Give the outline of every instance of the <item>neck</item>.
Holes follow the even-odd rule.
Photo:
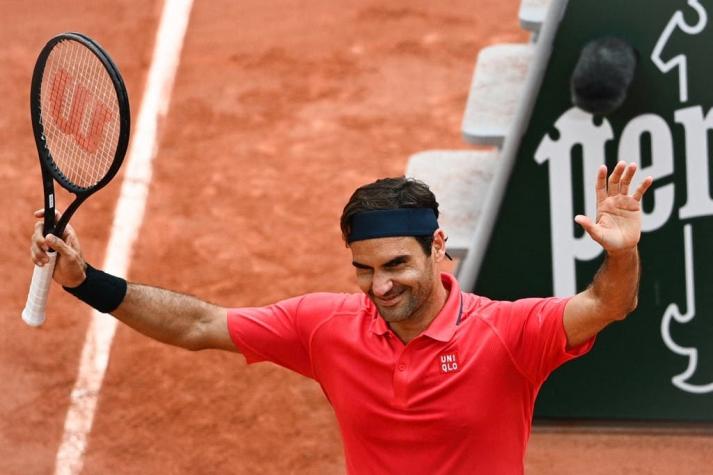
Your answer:
[[[438,285],[434,288],[432,293],[426,301],[421,309],[417,310],[412,316],[405,320],[397,322],[387,323],[391,329],[405,345],[427,329],[445,305],[448,298],[449,292],[444,286],[442,281],[438,278]]]

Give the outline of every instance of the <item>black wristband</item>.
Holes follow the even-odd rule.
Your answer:
[[[123,279],[98,270],[87,264],[86,271],[86,278],[79,286],[71,288],[62,287],[68,292],[97,310],[104,313],[110,313],[120,305],[126,295],[127,289],[127,282]]]

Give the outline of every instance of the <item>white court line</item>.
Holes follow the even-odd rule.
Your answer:
[[[109,240],[103,269],[115,275],[126,276],[132,249],[142,222],[152,173],[152,162],[158,148],[157,139],[159,123],[167,113],[176,72],[192,6],[192,0],[165,0],[154,48],[152,60],[129,154]],[[88,436],[90,433],[116,327],[116,320],[112,317],[94,311],[86,335],[81,357],[78,376],[70,397],[70,405],[65,421],[63,437],[55,460],[55,475],[76,475],[82,471]]]

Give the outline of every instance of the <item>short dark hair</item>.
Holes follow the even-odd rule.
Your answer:
[[[413,178],[398,177],[379,179],[372,183],[357,188],[345,206],[340,220],[340,224],[343,238],[346,244],[351,230],[351,220],[354,215],[365,211],[407,208],[432,208],[437,219],[439,215],[438,204],[434,194],[424,182]],[[431,249],[434,236],[414,236],[421,246],[427,256],[431,256]]]

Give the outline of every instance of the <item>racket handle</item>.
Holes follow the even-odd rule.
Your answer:
[[[42,267],[35,265],[26,304],[22,314],[22,318],[25,323],[31,326],[36,327],[41,326],[45,320],[45,310],[53,273],[55,267],[57,256],[57,252],[48,252],[49,262]]]

